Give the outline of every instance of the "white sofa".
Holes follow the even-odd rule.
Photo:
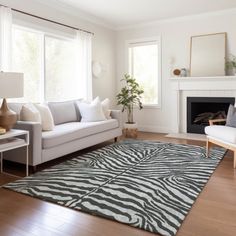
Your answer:
[[[51,131],[42,132],[42,128],[40,123],[32,122],[18,121],[14,128],[19,129],[28,130],[30,133],[29,160],[29,164],[34,167],[40,164],[65,155],[85,148],[121,136],[122,132],[122,120],[121,111],[117,110],[111,110],[111,119],[95,122],[80,122],[81,116],[78,108],[75,103],[77,101],[69,101],[67,102],[63,102],[47,103],[52,113],[55,125],[54,129]],[[5,158],[16,162],[25,163],[25,152],[22,148],[17,150],[8,152]],[[18,114],[19,114],[23,104],[16,103],[12,103],[8,106]]]

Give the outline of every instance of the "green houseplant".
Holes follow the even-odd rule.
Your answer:
[[[227,60],[226,65],[226,69],[230,70],[235,76],[236,74],[236,55],[235,57],[232,53],[229,58],[229,60]]]
[[[122,111],[123,113],[126,109],[127,111],[127,116],[128,120],[126,123],[130,124],[134,124],[135,123],[133,119],[133,112],[134,106],[139,106],[137,107],[141,110],[143,108],[141,100],[141,96],[144,92],[143,90],[137,82],[135,78],[128,74],[125,74],[123,79],[120,81],[124,81],[125,82],[125,86],[122,88],[121,89],[120,93],[116,96],[118,103],[117,101],[117,105],[122,105]]]

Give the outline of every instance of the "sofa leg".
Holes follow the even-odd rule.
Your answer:
[[[37,171],[37,166],[33,166],[33,173],[36,173]]]
[[[117,142],[118,141],[118,137],[115,137],[114,140],[114,142]]]

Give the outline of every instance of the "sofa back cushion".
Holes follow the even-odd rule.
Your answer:
[[[17,120],[20,120],[20,112],[22,108],[22,106],[26,104],[27,103],[8,103],[8,105],[9,109],[10,109],[15,112],[16,112],[17,116]]]
[[[64,123],[79,121],[78,120],[77,114],[75,106],[74,101],[67,101],[65,102],[50,102],[49,101],[48,106],[51,111],[53,118],[55,126],[56,125]]]
[[[34,104],[35,108],[37,109],[40,114],[41,118],[42,130],[45,131],[52,131],[54,128],[54,122],[52,114],[49,108],[46,104]]]
[[[99,98],[100,97],[96,97],[91,103],[85,102],[77,102],[77,105],[80,111],[82,117],[81,122],[90,122],[101,121],[106,120],[106,118],[104,114],[101,102]]]
[[[36,108],[32,103],[28,103],[24,105],[23,105],[20,112],[20,120],[23,121],[37,122],[41,124],[42,121],[41,118],[39,111]]]

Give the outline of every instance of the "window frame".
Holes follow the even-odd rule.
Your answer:
[[[59,35],[45,31],[37,29],[31,28],[31,26],[25,26],[17,23],[13,23],[12,26],[12,34],[14,29],[20,30],[32,33],[38,34],[40,37],[40,84],[39,88],[40,92],[40,96],[39,101],[36,102],[43,103],[48,102],[46,99],[46,38],[52,38],[69,42],[74,43],[73,37],[68,37],[63,35]],[[11,60],[11,67],[13,67],[13,63]]]
[[[43,58],[42,56],[43,62],[43,95],[43,102],[56,102],[54,101],[48,101],[46,98],[46,93],[47,83],[46,74],[47,76],[46,69],[46,38],[49,38],[64,41],[69,42],[73,44],[75,43],[73,39],[63,36],[57,35],[50,33],[43,32],[43,48],[44,46],[43,53]],[[67,98],[65,101],[69,101],[77,99],[75,98],[73,99]],[[61,102],[65,100],[59,100],[59,102]]]
[[[129,73],[132,75],[131,71],[130,73],[129,63],[130,60],[129,55],[129,50],[131,47],[131,45],[141,46],[146,45],[152,45],[156,44],[158,48],[158,65],[157,63],[158,71],[158,76],[157,81],[158,89],[157,87],[158,97],[158,103],[156,104],[143,104],[143,108],[146,109],[160,109],[161,107],[161,103],[162,95],[161,97],[162,89],[161,90],[162,82],[162,59],[161,54],[162,56],[161,49],[162,51],[161,42],[161,36],[154,36],[156,37],[143,38],[139,38],[130,40],[126,40],[125,45],[125,49],[126,53],[125,58],[125,64],[126,73]]]
[[[12,26],[12,36],[14,33],[14,29],[24,31],[31,33],[36,34],[40,37],[40,66],[39,70],[40,76],[39,94],[39,101],[36,101],[40,103],[46,102],[44,100],[44,74],[45,76],[44,67],[44,60],[43,62],[44,56],[44,32],[43,32],[39,30],[24,26],[19,24],[13,23]],[[13,68],[13,60],[11,60],[11,68]],[[12,42],[12,46],[11,50],[13,50],[13,40]],[[11,51],[11,56],[13,55],[13,51]]]

